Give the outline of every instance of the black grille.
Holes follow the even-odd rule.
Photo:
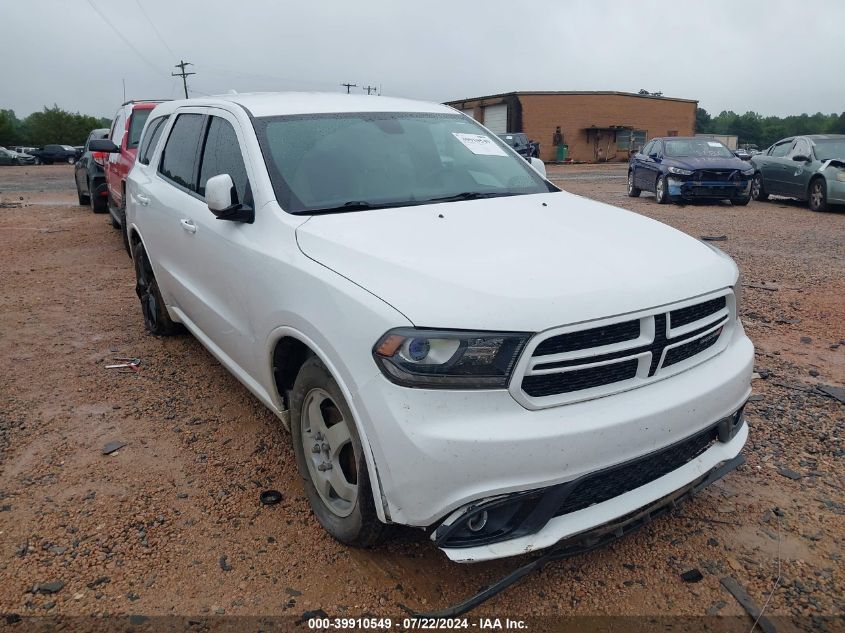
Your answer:
[[[713,427],[666,448],[629,462],[586,476],[580,480],[556,512],[555,517],[567,514],[613,498],[647,484],[681,467],[705,451],[717,438],[717,429]]]
[[[522,388],[524,392],[533,397],[540,397],[555,394],[567,393],[605,385],[635,377],[637,370],[638,362],[635,358],[625,362],[560,373],[526,376],[522,382]]]
[[[638,338],[640,334],[640,320],[634,320],[625,322],[558,335],[544,341],[534,350],[533,357],[567,352],[613,344]]]
[[[728,182],[735,178],[734,174],[739,174],[734,170],[723,171],[719,170],[700,170],[695,173],[694,180],[696,181],[713,182]]]
[[[722,296],[711,300],[684,308],[676,310],[670,312],[670,327],[677,328],[702,319],[719,311],[726,307],[726,298]]]
[[[671,349],[667,351],[663,366],[666,367],[682,361],[702,352],[716,343],[722,331],[722,327],[713,332],[700,338]]]

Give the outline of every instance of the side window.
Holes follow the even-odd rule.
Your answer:
[[[230,174],[240,203],[246,203],[247,185],[248,179],[239,144],[235,130],[227,120],[216,116],[211,118],[204,147],[200,173],[199,185],[197,192],[203,196],[205,192],[205,185],[209,178],[221,174]]]
[[[658,156],[662,156],[663,152],[662,142],[659,140],[655,140],[653,146],[650,151],[650,154],[657,154]]]
[[[808,156],[811,154],[809,142],[806,139],[800,138],[797,139],[793,148],[789,154],[790,157],[799,155]]]
[[[652,153],[653,146],[655,145],[655,141],[653,140],[647,144],[642,150],[642,154],[646,155],[647,156],[651,154],[649,153]]]
[[[164,128],[164,123],[168,117],[158,117],[151,122],[142,140],[139,151],[139,160],[142,164],[149,165],[150,161],[162,132]]]
[[[129,136],[127,142],[127,148],[132,149],[137,148],[139,144],[142,131],[151,111],[150,109],[140,109],[132,112],[129,124]]]
[[[196,172],[197,152],[205,115],[197,114],[179,114],[175,121],[163,151],[159,171],[162,176],[192,191],[196,191]]]
[[[785,157],[789,151],[793,144],[792,138],[787,141],[774,146],[771,153],[771,157]]]
[[[125,128],[125,114],[123,110],[121,110],[115,119],[111,130],[110,139],[116,145],[120,148]]]

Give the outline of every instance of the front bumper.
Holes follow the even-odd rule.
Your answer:
[[[751,178],[734,181],[711,181],[695,180],[691,177],[675,176],[670,175],[667,179],[669,196],[687,199],[721,199],[744,198],[750,196]]]
[[[712,426],[717,421],[738,410],[749,397],[754,348],[738,323],[726,348],[712,358],[684,372],[630,391],[532,412],[519,405],[507,391],[457,391],[410,389],[392,384],[379,374],[361,387],[354,403],[370,444],[386,517],[394,523],[426,527],[436,524],[456,510],[501,495],[546,488],[659,451]],[[680,487],[699,475],[720,461],[736,455],[744,442],[746,431],[730,443],[713,447],[688,465],[658,480]],[[610,500],[606,509],[595,506],[582,511],[587,513],[583,523],[563,531],[551,526],[548,539],[544,530],[530,537],[537,543],[550,544],[588,524],[596,525],[625,512],[614,513],[617,500]],[[494,545],[489,557],[510,555],[507,543]],[[648,502],[650,493],[638,494],[637,508]]]

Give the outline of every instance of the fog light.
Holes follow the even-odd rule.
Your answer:
[[[720,421],[717,428],[718,438],[720,442],[727,443],[736,435],[744,420],[743,411],[744,413],[744,406],[743,406],[733,414],[721,420]]]
[[[488,519],[488,514],[487,510],[477,514],[468,519],[466,523],[466,526],[471,532],[476,533],[482,530],[486,526]]]

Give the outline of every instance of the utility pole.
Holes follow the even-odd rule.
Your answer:
[[[370,94],[377,91],[377,87],[369,85],[365,87],[362,87],[363,90],[366,90],[368,95],[372,95]]]
[[[347,90],[347,94],[350,94],[350,88],[353,87],[357,87],[357,84],[347,83],[342,83],[339,85],[345,86]]]
[[[191,75],[195,75],[195,72],[186,72],[185,67],[194,64],[180,60],[180,63],[175,65],[175,67],[180,68],[182,72],[176,73],[171,73],[171,75],[175,77],[177,76],[182,77],[185,97],[187,100],[188,96],[188,92],[186,78]]]

